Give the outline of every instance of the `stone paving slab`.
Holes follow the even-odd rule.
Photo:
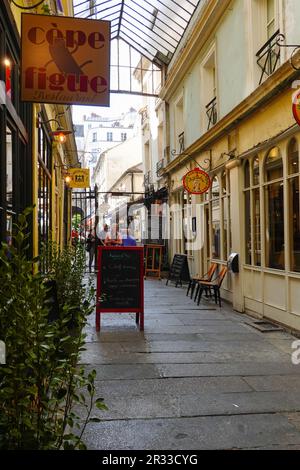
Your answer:
[[[104,412],[97,410],[92,415],[109,420],[123,420],[177,417],[187,417],[208,416],[252,414],[292,412],[300,412],[300,400],[299,393],[293,392],[288,394],[285,392],[245,392],[221,393],[214,391],[214,393],[202,392],[197,394],[187,395],[165,394],[160,392],[151,394],[147,393],[123,397],[110,395],[106,402],[109,410]]]
[[[86,432],[85,437],[90,449],[121,450],[141,449],[146,450],[188,450],[219,449],[248,449],[259,448],[264,449],[276,446],[283,448],[290,446],[300,446],[300,432],[286,417],[279,414],[253,414],[251,415],[217,416],[207,417],[135,420],[106,421],[98,424],[90,424]]]
[[[82,352],[81,363],[106,364],[125,364],[129,365],[144,364],[184,364],[202,363],[206,364],[213,363],[246,362],[252,361],[260,363],[261,361],[266,362],[286,363],[288,355],[277,351],[267,350],[262,350],[258,351],[254,350],[250,351],[245,350],[236,352],[165,352],[155,352],[151,351],[141,352],[129,352],[123,351],[118,354],[117,352],[105,350],[99,347],[98,343],[90,343],[88,351]]]
[[[231,364],[229,363],[195,364],[184,364],[184,368],[182,364],[161,364],[157,366],[162,377],[194,377],[237,376],[255,376],[259,375],[263,376],[270,375],[285,375],[287,376],[296,374],[300,375],[300,371],[299,367],[284,363],[279,364],[276,362],[262,363],[243,362]]]
[[[184,395],[198,395],[203,392],[207,393],[215,392],[213,393],[248,392],[255,390],[244,378],[238,377],[224,377],[191,377],[185,378],[145,379],[136,379],[117,381],[119,380],[99,380],[96,377],[96,386],[97,392],[107,396],[121,397],[140,396],[147,394],[161,394],[177,396]]]
[[[136,352],[150,351],[151,352],[199,352],[203,351],[206,352],[233,352],[239,354],[240,352],[244,352],[248,353],[249,348],[249,344],[244,341],[227,342],[203,341],[199,339],[192,341],[160,341],[150,340],[145,349],[145,345],[141,342],[133,343],[127,342],[115,344],[116,343],[106,343],[106,347],[111,351]],[[257,351],[255,352],[262,351],[269,352],[273,354],[274,350],[274,345],[278,353],[284,352],[285,353],[291,353],[291,348],[289,343],[285,351],[281,351],[277,344],[273,345],[263,341],[251,340],[251,346]]]
[[[262,333],[248,325],[254,320],[250,316],[234,312],[225,301],[221,309],[212,302],[204,300],[198,308],[185,294],[187,289],[164,286],[165,282],[147,281],[145,285],[146,308],[144,333],[138,330],[135,323],[135,314],[103,314],[101,318],[101,333],[95,333],[94,316],[90,317],[86,330],[87,336],[86,351],[82,353],[81,362],[86,364],[86,371],[96,369],[96,395],[101,396],[109,407],[107,413],[96,410],[93,414],[102,418],[102,423],[88,424],[85,441],[90,449],[200,450],[205,449],[300,449],[300,367],[291,363],[292,342],[297,338],[285,332]]]
[[[253,390],[260,391],[284,391],[293,390],[300,391],[300,375],[295,375],[289,374],[288,378],[284,375],[278,375],[274,376],[270,375],[258,376],[250,376],[244,377],[244,381],[251,386]]]

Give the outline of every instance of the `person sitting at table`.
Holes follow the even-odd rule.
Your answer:
[[[136,246],[137,244],[135,239],[130,230],[131,229],[125,229],[124,234],[124,236],[122,233],[122,238],[123,246]]]
[[[104,241],[105,246],[118,246],[122,245],[122,238],[119,232],[119,229],[118,224],[114,223],[111,227],[111,231],[107,233],[106,237]]]

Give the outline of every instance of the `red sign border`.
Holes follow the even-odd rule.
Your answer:
[[[97,267],[98,269],[97,278],[96,319],[96,330],[99,331],[100,329],[100,313],[117,313],[134,312],[141,315],[140,322],[140,329],[143,330],[144,328],[144,247],[138,246],[131,247],[115,246],[99,246],[97,249]],[[140,306],[135,308],[114,309],[112,308],[101,308],[101,304],[98,300],[101,295],[101,278],[102,272],[101,268],[102,256],[103,251],[112,251],[110,250],[117,251],[123,250],[134,251],[139,252],[140,264]]]
[[[194,169],[189,171],[189,172],[184,175],[182,181],[183,181],[183,185],[186,191],[191,194],[200,195],[207,192],[209,189],[211,185],[211,179],[208,173],[203,170],[199,168],[194,168]],[[185,182],[186,177],[191,173],[195,172],[196,171],[202,174],[203,174],[207,177],[209,182],[208,186],[204,190],[196,192],[197,191],[190,191],[186,185]]]
[[[23,70],[23,61],[22,59],[23,55],[22,51],[23,47],[22,33],[23,25],[23,15],[34,15],[35,17],[40,16],[49,16],[49,21],[54,21],[56,18],[63,19],[63,18],[75,20],[99,21],[108,23],[109,28],[108,41],[108,66],[107,70],[108,86],[108,90],[107,101],[102,104],[98,103],[94,103],[71,100],[72,101],[64,100],[60,101],[50,100],[42,100],[24,99],[23,92],[22,81],[22,77],[20,76],[20,98],[21,102],[26,103],[41,103],[50,104],[67,105],[90,106],[110,107],[110,99],[111,71],[111,21],[107,20],[99,20],[91,18],[85,18],[63,15],[47,15],[30,13],[26,12],[22,12],[21,17],[21,33],[20,48],[21,56],[20,65],[20,74],[22,74]]]
[[[292,103],[293,101],[292,108],[293,116],[298,125],[300,126],[300,109],[298,113],[297,108],[298,106],[300,108],[300,101],[299,103],[300,97],[300,89],[294,93]]]

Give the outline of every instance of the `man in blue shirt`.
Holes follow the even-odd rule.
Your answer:
[[[125,246],[137,246],[135,238],[132,236],[129,229],[128,228],[124,236],[122,236],[122,245]]]

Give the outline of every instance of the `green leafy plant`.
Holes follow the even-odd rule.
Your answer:
[[[18,219],[13,238],[14,242],[12,246],[2,244],[0,251],[0,337],[6,344],[6,365],[0,365],[0,449],[84,449],[83,433],[89,421],[96,421],[91,415],[94,405],[102,410],[106,409],[102,398],[95,399],[95,370],[86,375],[84,368],[77,365],[80,354],[84,349],[84,337],[83,330],[92,307],[90,302],[92,294],[83,283],[82,257],[68,249],[51,253],[52,260],[46,259],[49,269],[45,276],[36,269],[38,263],[43,264],[41,259],[28,260],[28,225],[26,219],[31,210],[26,210]],[[49,295],[49,289],[46,282],[52,276],[59,284],[59,314],[55,320],[49,321],[49,306],[47,302]],[[71,319],[76,325],[76,335],[70,328]],[[65,277],[59,271],[59,257]],[[79,279],[71,280],[72,275],[78,275]],[[75,305],[78,309],[74,318]]]

